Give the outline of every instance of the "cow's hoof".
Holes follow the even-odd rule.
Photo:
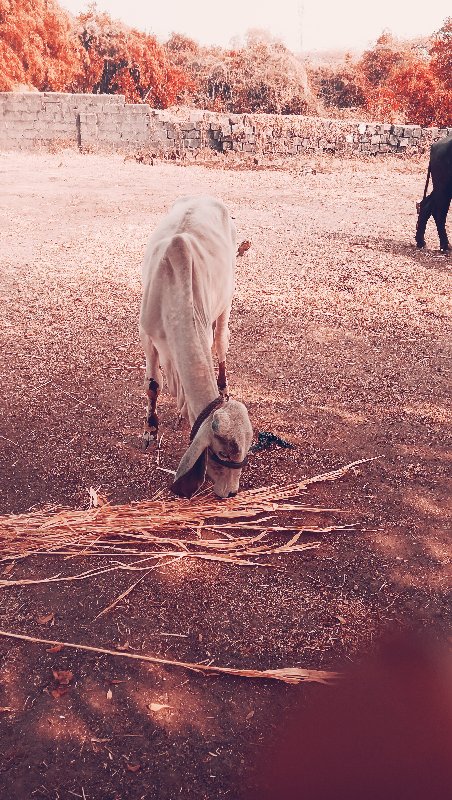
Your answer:
[[[149,447],[157,442],[158,433],[156,430],[152,431],[146,429],[143,433],[142,442],[142,446],[143,450],[147,450]]]
[[[416,245],[417,249],[421,249],[425,248],[426,245],[425,241],[420,242],[416,241]]]

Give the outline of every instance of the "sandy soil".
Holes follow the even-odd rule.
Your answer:
[[[269,430],[295,443],[296,448],[255,453],[243,478],[243,488],[290,481],[361,458],[379,457],[336,483],[311,488],[312,500],[347,512],[325,518],[358,523],[355,532],[325,535],[320,548],[277,560],[274,570],[186,562],[155,571],[109,614],[95,621],[93,617],[131,584],[130,575],[102,576],[92,581],[0,588],[0,629],[109,647],[127,641],[132,649],[170,658],[260,668],[295,665],[336,669],[390,628],[410,625],[445,634],[450,621],[450,440],[451,258],[439,254],[436,230],[428,226],[426,252],[414,249],[415,204],[424,186],[425,163],[393,159],[367,161],[323,159],[292,163],[286,169],[228,170],[160,163],[144,165],[116,157],[83,156],[67,152],[54,155],[0,154],[2,313],[0,323],[1,353],[0,506],[2,513],[16,513],[47,504],[87,507],[89,487],[100,488],[113,503],[148,497],[167,486],[168,475],[155,469],[155,453],[141,451],[143,360],[137,336],[140,263],[147,238],[161,215],[181,194],[209,192],[222,197],[235,215],[239,240],[250,239],[252,248],[238,261],[238,283],[232,318],[229,381],[234,395],[246,401],[255,430]],[[45,647],[0,639],[0,703],[2,734],[0,781],[4,798],[84,798],[88,800],[239,798],[250,780],[247,772],[265,735],[293,701],[318,689],[227,678],[210,678],[77,652],[48,653]],[[175,469],[187,439],[187,429],[177,429],[173,401],[164,394],[160,405],[163,467]],[[42,556],[6,566],[2,578],[42,577],[92,566],[92,558],[70,563]],[[72,690],[56,699],[52,670],[72,670]],[[151,712],[151,702],[171,707]]]

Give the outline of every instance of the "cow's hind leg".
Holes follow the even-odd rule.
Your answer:
[[[156,441],[158,433],[158,417],[156,409],[158,396],[162,386],[163,379],[159,364],[159,357],[156,349],[152,342],[151,338],[140,329],[140,337],[146,357],[146,364],[144,384],[144,388],[147,399],[147,408],[143,436],[143,447],[148,447],[152,442]]]
[[[434,217],[438,233],[440,244],[440,250],[444,252],[448,251],[450,247],[446,230],[446,220],[451,200],[451,196],[443,196],[441,195],[436,197],[433,212]]]
[[[214,336],[215,349],[218,359],[219,365],[217,383],[220,394],[226,396],[228,393],[228,388],[226,370],[226,356],[228,351],[230,334],[228,326],[231,308],[225,310],[216,321]]]
[[[428,221],[433,211],[433,193],[431,193],[423,199],[418,205],[418,218],[415,237],[417,246],[419,248],[425,247],[425,232]]]

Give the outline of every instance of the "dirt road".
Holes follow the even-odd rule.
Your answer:
[[[425,165],[392,158],[370,161],[323,159],[294,163],[287,170],[228,170],[160,163],[150,166],[109,156],[54,155],[0,154],[0,202],[2,313],[0,323],[1,353],[0,506],[2,513],[17,513],[48,504],[86,508],[90,486],[102,490],[113,504],[149,497],[168,484],[168,474],[155,470],[155,453],[141,451],[143,360],[137,336],[140,264],[147,238],[161,215],[182,194],[213,193],[230,205],[241,241],[249,238],[252,247],[238,260],[237,291],[232,315],[229,378],[233,394],[247,403],[255,431],[272,431],[297,446],[255,454],[243,478],[243,488],[285,483],[361,458],[379,457],[340,481],[311,489],[309,499],[346,512],[323,518],[357,523],[356,531],[326,535],[318,549],[276,560],[276,570],[184,562],[155,571],[110,613],[95,621],[94,617],[133,582],[129,574],[86,581],[0,588],[0,629],[109,647],[126,641],[130,649],[176,659],[261,668],[296,665],[334,670],[372,642],[388,627],[411,624],[444,633],[451,617],[447,589],[450,584],[450,454],[451,258],[439,254],[436,230],[429,226],[425,253],[414,249],[415,203],[423,189]],[[0,639],[0,702],[3,752],[0,777],[4,798],[186,799],[240,797],[247,765],[263,737],[294,699],[312,688],[199,676],[75,652],[48,653],[45,647]],[[94,559],[66,560],[41,556],[8,566],[2,578],[44,577],[89,568]],[[161,400],[162,466],[174,470],[184,448],[188,430],[177,428],[173,401],[165,394]],[[52,669],[72,671],[71,691],[55,698]]]

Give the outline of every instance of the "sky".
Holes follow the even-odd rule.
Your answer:
[[[362,50],[374,42],[384,28],[389,28],[395,36],[410,38],[419,35],[428,35],[439,29],[447,17],[452,15],[451,0],[348,0],[219,0],[147,0],[97,0],[98,11],[105,11],[129,25],[156,35],[160,40],[166,39],[173,31],[187,35],[202,44],[228,46],[234,37],[242,38],[248,29],[256,28],[269,30],[295,52],[318,50]],[[75,14],[87,8],[87,0],[60,0],[60,4]]]

